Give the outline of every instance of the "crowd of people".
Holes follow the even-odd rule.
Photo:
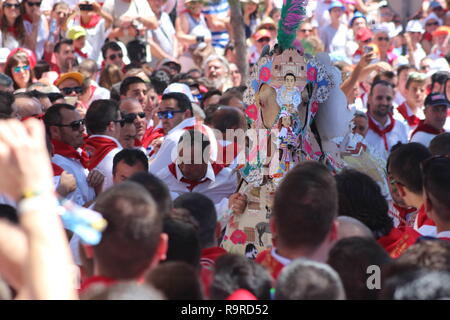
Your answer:
[[[237,300],[450,299],[450,2],[422,0],[422,8],[404,23],[385,0],[308,0],[305,20],[301,23],[293,43],[298,52],[311,57],[325,51],[343,80],[339,85],[353,114],[349,132],[360,137],[366,151],[382,160],[386,190],[363,169],[343,168],[331,171],[324,161],[304,161],[289,169],[275,191],[269,223],[261,225],[258,234],[271,233],[271,241],[261,253],[253,246],[245,247],[245,256],[228,252],[223,245],[232,217],[247,214],[247,208],[255,205],[241,188],[242,150],[247,151],[248,140],[237,141],[229,132],[247,132],[252,111],[246,103],[247,77],[239,67],[244,62],[253,67],[276,44],[283,0],[240,0],[247,57],[238,56],[238,42],[228,0],[108,0],[103,1],[2,0],[0,17],[0,299],[62,299]],[[284,76],[286,94],[280,98],[261,87],[261,101],[285,99],[287,105],[302,104],[308,98],[291,90],[297,76],[289,72]],[[281,134],[289,138],[291,124],[279,115]],[[70,215],[84,207],[86,216],[76,219],[63,215],[61,207]],[[369,280],[373,266],[382,271],[372,287]],[[95,222],[85,223],[94,212],[102,214]],[[231,241],[240,244],[240,232]]]

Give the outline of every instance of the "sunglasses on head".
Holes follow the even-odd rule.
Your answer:
[[[389,37],[377,37],[378,41],[389,41],[390,40]]]
[[[32,7],[33,6],[40,7],[42,2],[35,2],[27,1],[26,3],[30,6]]]
[[[77,94],[81,94],[83,90],[83,88],[79,86],[75,87],[69,87],[60,89],[63,93],[65,95],[69,95],[73,92],[75,92]]]
[[[429,26],[437,26],[440,24],[437,22],[428,22],[430,23],[426,23],[427,28]]]
[[[169,110],[171,111],[161,111],[157,113],[159,119],[171,119],[173,118],[175,113],[183,113],[186,111],[182,110],[173,110],[175,111]]]
[[[270,38],[268,37],[264,37],[258,40],[256,41],[260,43],[266,42],[270,42]]]
[[[18,9],[20,8],[20,4],[16,4],[6,3],[5,2],[4,7],[9,8],[13,8]]]
[[[85,119],[82,119],[74,121],[69,124],[55,124],[55,126],[60,127],[72,127],[70,128],[74,131],[76,131],[80,130],[81,127],[85,125]]]
[[[22,70],[26,71],[30,70],[30,66],[28,65],[26,65],[21,67],[19,66],[15,67],[14,69],[13,67],[13,72],[16,73],[22,72],[20,71]]]
[[[144,112],[140,112],[138,113],[134,113],[122,114],[122,116],[123,120],[127,123],[133,123],[137,117],[144,118],[145,118],[145,114]]]
[[[121,53],[117,54],[113,54],[109,56],[110,61],[111,60],[115,60],[117,56],[118,57],[122,59],[123,58],[123,54]]]

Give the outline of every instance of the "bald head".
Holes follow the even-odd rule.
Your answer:
[[[224,134],[225,134],[227,129],[245,129],[246,124],[245,119],[244,113],[239,109],[235,107],[222,106],[216,110],[207,121],[209,125],[213,128],[218,130]]]
[[[352,217],[346,216],[338,216],[337,220],[339,224],[338,233],[338,240],[346,238],[353,237],[373,238],[373,235],[371,231],[368,227],[358,220]]]
[[[42,107],[38,99],[24,96],[16,96],[14,104],[14,106],[20,119],[31,116],[41,114],[43,111]]]

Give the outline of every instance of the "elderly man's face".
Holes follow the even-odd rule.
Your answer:
[[[211,60],[207,65],[207,77],[210,79],[217,79],[226,76],[226,70],[224,66],[220,60]]]

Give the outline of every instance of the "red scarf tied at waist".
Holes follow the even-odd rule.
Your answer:
[[[90,137],[85,140],[85,146],[84,144],[85,149],[90,156],[87,168],[90,170],[94,169],[104,158],[108,153],[114,149],[119,147],[116,142],[111,139],[104,137],[100,137]]]
[[[419,124],[420,120],[420,118],[419,118],[415,115],[414,114],[409,116],[407,110],[406,103],[403,103],[399,106],[398,106],[397,110],[403,117],[407,122],[409,126],[416,126]]]
[[[75,148],[68,144],[61,141],[56,140],[52,139],[52,143],[54,150],[54,154],[56,154],[72,159],[79,160],[83,167],[87,167],[89,161],[89,157],[87,153],[83,150],[81,148],[81,152],[78,152]]]
[[[386,134],[390,132],[394,128],[395,124],[395,120],[392,115],[388,112],[389,119],[390,117],[390,122],[389,126],[388,126],[382,130],[381,130],[371,117],[372,116],[368,115],[369,128],[373,131],[378,135],[383,138],[384,144],[387,151],[389,150]]]

